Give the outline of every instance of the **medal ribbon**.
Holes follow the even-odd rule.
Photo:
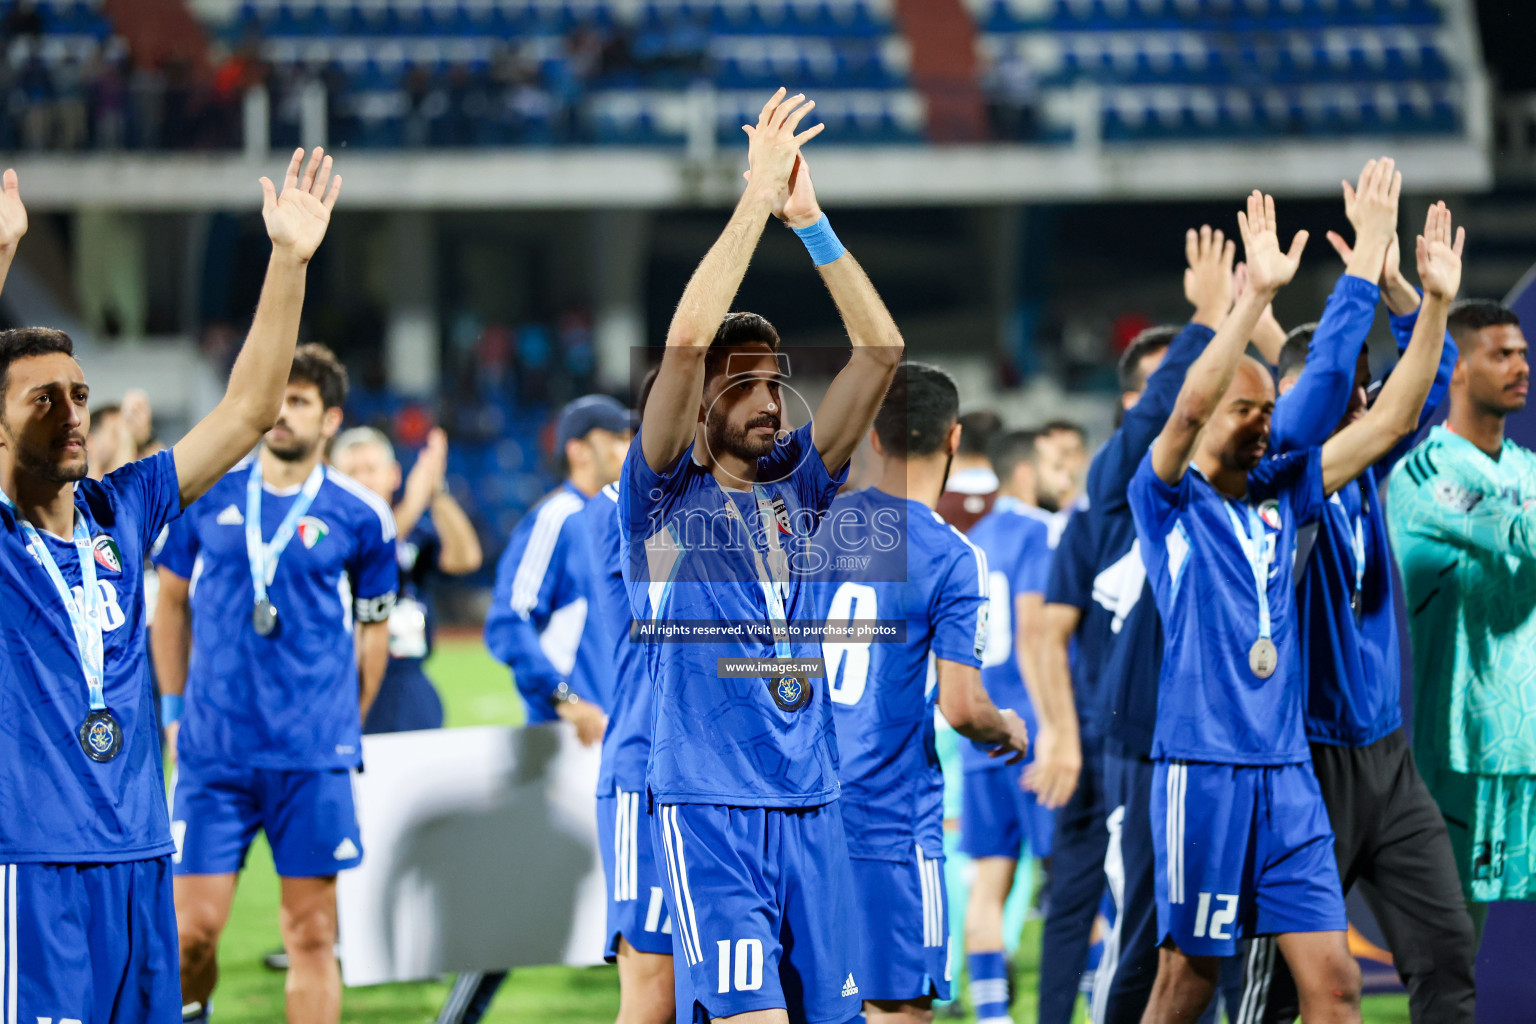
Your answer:
[[[759,520],[765,532],[769,553],[775,572],[771,574],[752,538],[750,530],[734,500],[720,487],[728,517],[741,524],[746,534],[759,584],[768,607],[768,621],[774,637],[776,657],[785,658],[792,657],[784,598],[781,588],[788,588],[788,563],[778,539],[778,528],[772,509],[772,500],[760,486],[754,485],[753,492],[757,507]]]
[[[1271,635],[1271,620],[1263,553],[1265,536],[1262,523],[1257,512],[1250,503],[1242,503],[1248,517],[1248,530],[1244,530],[1231,501],[1225,501],[1224,506],[1235,534],[1253,573],[1257,595],[1259,612],[1259,638],[1268,640]]]
[[[40,534],[6,495],[0,492],[0,501],[14,513],[30,553],[48,574],[70,620],[88,689],[89,706],[92,711],[105,710],[104,679],[103,611],[91,539],[84,515],[76,507],[73,527],[72,540],[77,552],[82,579],[81,600],[77,601]]]
[[[274,579],[278,560],[295,533],[298,522],[308,511],[324,479],[324,465],[317,465],[306,480],[302,488],[270,542],[264,544],[261,534],[261,498],[263,486],[259,455],[253,458],[248,476],[245,517],[245,535],[248,559],[257,605],[267,600],[267,589]]]

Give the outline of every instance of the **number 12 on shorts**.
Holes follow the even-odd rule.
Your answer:
[[[764,955],[761,940],[754,938],[744,938],[736,941],[734,947],[734,971],[732,963],[732,943],[728,940],[717,940],[718,956],[718,994],[725,994],[734,991],[754,991],[761,988],[763,977]]]
[[[1210,938],[1216,940],[1226,940],[1232,938],[1230,927],[1236,919],[1239,899],[1237,895],[1215,894],[1215,898],[1221,905],[1215,912],[1211,913],[1212,892],[1199,892],[1196,916],[1193,934],[1195,938]]]

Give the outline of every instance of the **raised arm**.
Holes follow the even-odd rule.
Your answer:
[[[0,180],[0,231],[0,290],[2,290],[20,240],[28,231],[28,217],[20,196],[18,174],[12,169],[7,169]]]
[[[1128,484],[1150,445],[1167,421],[1187,371],[1211,339],[1214,331],[1230,310],[1234,277],[1231,272],[1235,243],[1206,225],[1186,232],[1186,256],[1188,264],[1184,277],[1185,297],[1196,308],[1191,320],[1171,341],[1159,366],[1146,380],[1140,397],[1125,414],[1120,426],[1092,460],[1087,477],[1087,489],[1091,505],[1108,509],[1125,507]]]
[[[781,204],[801,146],[825,127],[817,124],[796,135],[794,130],[815,105],[799,95],[786,98],[782,87],[766,103],[755,126],[743,126],[749,138],[748,185],[725,229],[692,275],[676,310],[667,335],[665,351],[642,418],[641,443],[646,463],[656,473],[665,473],[676,463],[694,439],[704,380],[704,357],[735,297],[770,214]]]
[[[1355,189],[1343,182],[1346,213],[1356,232],[1355,243],[1309,345],[1305,366],[1294,386],[1277,400],[1272,422],[1272,448],[1281,451],[1319,446],[1328,438],[1347,409],[1355,387],[1358,361],[1372,326],[1382,291],[1377,279],[1386,277],[1385,265],[1394,247],[1401,179],[1389,158],[1367,162]]]
[[[1173,410],[1151,450],[1154,472],[1171,486],[1183,477],[1201,430],[1214,413],[1228,387],[1256,322],[1277,291],[1293,278],[1308,237],[1306,230],[1295,234],[1289,252],[1280,250],[1273,198],[1256,191],[1247,198],[1247,211],[1237,214],[1249,272],[1249,286],[1186,375]]]
[[[1465,231],[1459,228],[1452,239],[1452,217],[1442,201],[1429,209],[1423,234],[1415,242],[1420,279],[1424,286],[1424,298],[1409,346],[1369,412],[1328,440],[1321,449],[1324,492],[1332,494],[1380,459],[1404,437],[1415,431],[1439,363],[1449,309],[1459,287]]]
[[[215,408],[173,447],[183,507],[192,503],[259,442],[278,417],[298,338],[308,263],[324,237],[343,180],[331,175],[332,159],[317,147],[303,167],[303,150],[296,150],[288,167],[281,195],[267,177],[260,178],[263,195],[263,218],[273,246],[266,277],[249,334],[235,362],[224,397]]]
[[[904,354],[904,339],[868,275],[832,232],[817,200],[808,162],[801,156],[789,180],[787,191],[773,212],[803,239],[843,320],[853,350],[849,361],[834,379],[815,414],[812,437],[826,467],[835,475],[848,461],[873,422],[894,373]]]
[[[401,499],[393,510],[399,537],[407,537],[430,508],[440,544],[437,566],[444,574],[456,576],[473,573],[480,568],[483,558],[481,546],[471,521],[448,491],[445,483],[448,454],[447,434],[440,428],[432,428],[426,442],[405,482]]]

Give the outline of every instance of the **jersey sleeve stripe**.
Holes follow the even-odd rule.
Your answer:
[[[535,525],[513,580],[511,606],[515,612],[526,614],[535,607],[565,521],[581,507],[580,500],[567,493],[561,493],[550,498],[536,513]]]
[[[376,494],[349,477],[328,466],[326,474],[326,479],[360,500],[369,507],[380,520],[383,541],[391,541],[396,539],[396,527],[393,512],[389,506]]]
[[[984,597],[989,596],[988,578],[989,574],[985,553],[963,533],[952,525],[945,524],[969,549],[975,557],[977,567],[978,593]]]

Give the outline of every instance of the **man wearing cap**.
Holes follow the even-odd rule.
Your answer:
[[[603,739],[614,682],[613,646],[594,604],[595,571],[588,529],[577,514],[604,486],[617,481],[632,434],[631,415],[622,403],[605,395],[588,395],[564,406],[557,421],[555,453],[564,481],[536,505],[515,528],[497,567],[495,586],[483,633],[489,651],[509,667],[527,710],[527,724],[546,724],[561,719],[572,723],[582,744],[593,747]],[[438,1017],[438,1024],[473,1024],[482,1016],[505,973],[461,974]]]

